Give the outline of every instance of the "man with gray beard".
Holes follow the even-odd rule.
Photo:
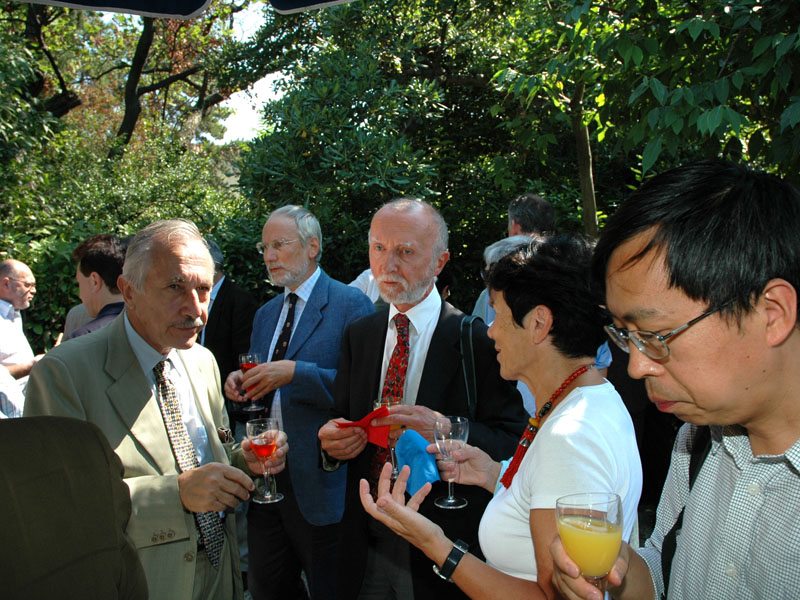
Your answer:
[[[325,469],[334,469],[341,464],[349,465],[337,592],[337,598],[391,599],[466,597],[434,574],[429,561],[415,549],[409,554],[408,544],[363,512],[358,495],[358,480],[375,475],[383,458],[376,445],[368,444],[366,431],[358,427],[339,428],[337,422],[360,420],[373,409],[373,401],[391,396],[402,398],[387,418],[374,420],[375,425],[400,425],[391,432],[392,442],[411,428],[431,443],[436,417],[458,415],[470,418],[468,441],[499,460],[512,456],[526,419],[521,400],[513,385],[501,379],[494,347],[481,321],[473,323],[472,340],[475,362],[477,402],[474,410],[469,409],[460,346],[462,313],[441,299],[435,288],[435,279],[449,259],[447,226],[439,213],[428,203],[404,197],[382,206],[373,217],[369,234],[370,267],[388,307],[352,323],[345,332],[334,390],[333,419],[319,430]],[[438,481],[419,511],[441,525],[451,538],[465,540],[473,551],[478,551],[477,538],[478,521],[491,495],[471,486],[457,486],[457,494],[470,502],[464,510],[444,511],[434,507],[434,498],[443,495],[447,484]],[[403,364],[398,378],[398,362]]]
[[[345,476],[344,472],[327,472],[320,468],[316,434],[327,418],[333,401],[332,391],[343,333],[350,322],[374,311],[372,304],[363,293],[329,277],[319,265],[323,249],[321,226],[315,216],[303,207],[290,205],[275,209],[266,220],[259,246],[271,282],[284,291],[256,311],[249,350],[260,353],[265,361],[244,373],[239,369],[228,376],[225,387],[226,396],[233,401],[254,401],[261,404],[293,441],[285,471],[277,476],[277,488],[285,499],[274,503],[251,503],[248,510],[248,586],[254,600],[304,599],[325,600],[334,598],[335,563],[331,559],[339,538],[338,524],[343,514]],[[306,588],[300,572],[305,573]]]

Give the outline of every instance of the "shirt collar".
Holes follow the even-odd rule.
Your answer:
[[[210,293],[210,302],[214,301],[222,284],[225,279],[225,276],[223,275],[216,284],[214,284]]]
[[[732,457],[738,468],[743,469],[746,464],[752,461],[786,461],[792,465],[796,471],[800,471],[800,438],[783,454],[775,455],[754,456],[748,435],[743,427],[736,425],[722,427],[721,441],[717,444],[712,442],[712,452],[716,452],[720,446]]]
[[[287,288],[284,288],[284,302],[287,299],[289,294],[294,293],[306,304],[310,298],[311,294],[316,283],[321,275],[321,269],[317,266],[315,266],[315,270],[304,282],[299,285],[297,289],[293,292]]]
[[[12,303],[0,298],[0,316],[9,320],[14,320],[19,313]]]
[[[131,347],[145,374],[151,374],[156,364],[165,358],[170,358],[174,365],[175,351],[171,350],[169,354],[165,356],[155,349],[135,330],[130,322],[126,311],[123,318],[126,331]]]
[[[427,296],[419,303],[404,313],[408,317],[416,332],[419,332],[426,328],[438,316],[442,302],[442,300],[435,285],[433,285]],[[399,311],[394,304],[390,304],[389,317],[390,322]]]

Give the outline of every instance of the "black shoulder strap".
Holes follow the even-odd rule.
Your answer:
[[[706,426],[699,426],[696,430],[690,452],[690,461],[688,474],[690,491],[705,460],[711,448],[711,441],[710,428]],[[661,598],[666,600],[672,563],[676,549],[677,535],[681,528],[685,505],[670,531],[665,537],[662,544],[661,561],[664,590]]]
[[[463,315],[460,325],[460,345],[462,360],[462,369],[464,374],[469,414],[469,420],[474,421],[476,416],[477,394],[476,376],[472,335],[472,322],[478,317],[470,315]]]

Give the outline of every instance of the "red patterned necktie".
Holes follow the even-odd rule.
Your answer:
[[[397,340],[390,358],[381,395],[381,400],[391,405],[398,404],[402,402],[409,355],[409,319],[405,314],[399,313],[393,318],[397,334]],[[370,466],[370,475],[369,479],[370,487],[373,497],[377,497],[377,483],[382,469],[390,454],[390,449],[377,447]]]
[[[194,447],[183,420],[174,385],[166,374],[166,360],[162,360],[155,366],[153,370],[156,377],[159,405],[173,452],[181,472],[198,467],[199,463]],[[224,532],[219,513],[211,511],[202,513],[193,513],[210,563],[216,568],[218,567],[224,542]]]

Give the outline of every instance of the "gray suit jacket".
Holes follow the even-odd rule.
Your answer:
[[[71,341],[53,349],[36,365],[29,380],[24,416],[55,415],[74,417],[95,423],[105,434],[124,467],[124,478],[130,490],[133,511],[126,531],[137,549],[147,577],[151,600],[191,598],[195,575],[197,536],[194,518],[181,504],[178,487],[178,469],[157,401],[130,345],[124,326],[124,318],[119,318],[103,329]],[[205,424],[215,461],[228,464],[230,450],[219,441],[216,428],[228,427],[217,366],[212,354],[202,346],[197,345],[178,353],[194,389],[198,410]],[[233,514],[226,518],[226,543],[217,577],[210,591],[221,590],[225,597],[242,598],[242,591]]]

